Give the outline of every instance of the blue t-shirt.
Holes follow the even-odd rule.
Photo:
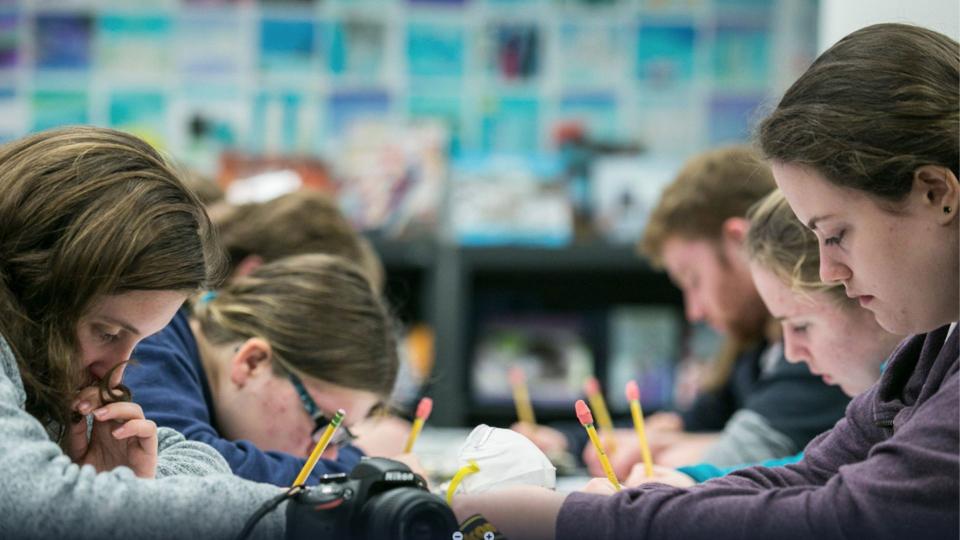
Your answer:
[[[213,446],[227,461],[236,475],[250,480],[284,486],[291,485],[307,459],[281,452],[262,451],[247,440],[232,441],[221,436],[215,425],[214,405],[208,381],[200,360],[196,339],[191,330],[186,310],[181,309],[168,326],[158,333],[143,340],[132,353],[133,362],[125,369],[124,383],[132,390],[135,402],[143,408],[145,417],[163,426],[177,430],[190,440],[199,441]],[[337,460],[319,460],[307,483],[314,483],[324,474],[348,472],[359,462],[362,452],[355,447],[345,446],[339,450]]]

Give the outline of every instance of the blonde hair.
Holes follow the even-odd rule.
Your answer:
[[[194,315],[205,338],[216,345],[257,337],[271,344],[276,372],[291,371],[345,387],[370,391],[386,399],[393,389],[398,367],[397,348],[392,316],[360,268],[344,258],[322,254],[307,254],[281,259],[260,267],[250,274],[239,278],[205,299],[194,303]]]
[[[656,266],[662,266],[662,249],[665,242],[671,235],[691,240],[705,239],[719,241],[724,221],[732,217],[743,217],[749,207],[776,187],[769,167],[749,146],[733,146],[705,152],[690,159],[663,192],[646,225],[639,247],[640,251]]]
[[[27,396],[26,411],[55,430],[59,438],[71,417],[70,402],[81,381],[77,324],[95,300],[102,296],[136,290],[192,290],[215,285],[223,274],[223,259],[202,206],[164,159],[145,142],[129,134],[97,127],[69,127],[38,133],[0,147],[0,332],[14,351]]]
[[[820,257],[817,237],[794,214],[779,188],[750,208],[747,215],[750,225],[745,244],[749,259],[768,270],[797,292],[825,292],[839,302],[849,302],[842,284],[822,282],[819,276]]]

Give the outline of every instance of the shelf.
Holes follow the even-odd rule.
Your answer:
[[[648,263],[640,257],[631,245],[589,244],[587,245],[573,245],[561,248],[546,248],[511,246],[487,248],[478,248],[464,247],[459,249],[466,265],[473,270],[542,271],[577,272],[594,270],[654,272]]]
[[[580,313],[584,318],[585,338],[595,358],[596,368],[604,373],[607,352],[605,312],[616,306],[662,304],[682,306],[682,298],[663,273],[654,269],[629,245],[588,244],[557,248],[513,246],[491,247],[467,247],[444,244],[430,238],[400,240],[371,237],[371,242],[383,261],[388,276],[386,295],[407,321],[425,321],[433,328],[436,338],[434,371],[426,391],[434,399],[435,407],[430,423],[440,426],[462,426],[480,421],[508,422],[514,413],[511,407],[477,407],[470,393],[469,376],[478,326],[486,316],[507,313]],[[544,411],[544,420],[565,418],[565,411]]]
[[[435,242],[427,238],[412,240],[400,240],[390,239],[368,234],[366,236],[380,257],[385,267],[389,269],[431,269],[435,263],[437,246]]]

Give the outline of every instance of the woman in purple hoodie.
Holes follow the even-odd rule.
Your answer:
[[[652,539],[849,538],[958,538],[960,532],[960,395],[956,322],[960,311],[960,207],[958,124],[960,120],[960,56],[957,42],[936,32],[908,25],[882,24],[855,31],[824,53],[786,93],[774,112],[758,126],[759,145],[772,164],[775,178],[797,216],[819,237],[822,281],[839,282],[891,332],[913,334],[894,353],[879,383],[850,403],[845,417],[832,429],[810,442],[800,463],[782,468],[749,468],[689,489],[654,485],[622,491],[613,496],[579,493],[568,495],[531,488],[517,488],[455,499],[455,510],[461,519],[480,513],[509,538],[648,538]]]

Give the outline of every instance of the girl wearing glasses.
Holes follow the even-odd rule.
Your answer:
[[[348,444],[353,436],[349,428],[372,414],[388,399],[396,378],[398,363],[392,318],[360,267],[332,255],[310,254],[282,259],[262,266],[214,293],[207,293],[194,305],[192,313],[180,311],[167,328],[144,342],[133,353],[139,364],[128,369],[126,380],[149,419],[182,432],[188,439],[210,444],[224,456],[235,473],[243,478],[280,485],[291,485],[317,438],[337,409],[344,408],[348,414],[328,452],[313,471],[313,481],[323,474],[349,471],[359,460],[363,451]]]

